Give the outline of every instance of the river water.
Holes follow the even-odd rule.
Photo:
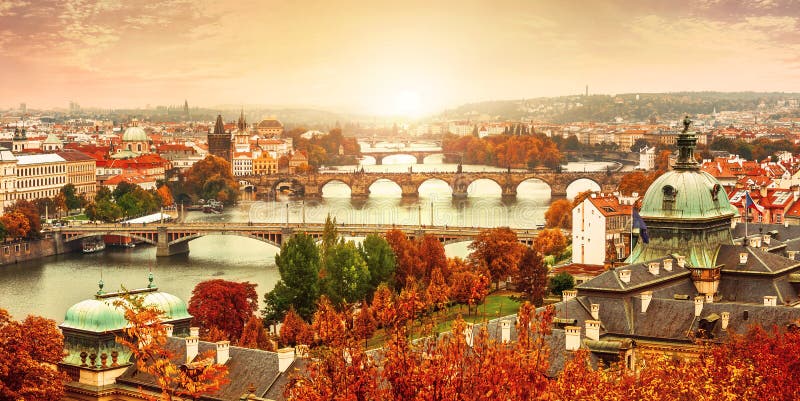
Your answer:
[[[188,254],[156,259],[154,247],[142,245],[133,249],[108,248],[102,252],[86,255],[78,253],[54,256],[8,266],[0,266],[0,305],[18,319],[30,314],[41,315],[61,322],[68,307],[93,295],[97,290],[97,282],[103,276],[106,292],[124,287],[130,289],[146,287],[148,272],[152,270],[159,288],[188,301],[194,286],[201,281],[215,278],[256,283],[259,296],[272,289],[279,276],[273,261],[278,248],[256,240],[233,236],[209,236],[190,241]],[[367,200],[350,200],[348,186],[339,182],[325,186],[322,200],[306,201],[282,199],[266,202],[249,198],[217,215],[190,212],[186,221],[286,222],[287,218],[291,222],[323,222],[328,214],[336,217],[338,222],[351,223],[448,225],[457,226],[532,228],[544,222],[543,214],[550,202],[549,188],[543,182],[529,181],[520,185],[517,200],[501,199],[499,186],[491,181],[477,181],[468,190],[468,199],[452,200],[447,184],[440,181],[429,181],[420,187],[420,199],[401,199],[399,187],[388,181],[374,183]],[[369,165],[369,159],[361,166],[348,166],[341,169],[363,168],[368,171],[408,171],[409,166],[415,171],[431,170],[455,171],[457,165],[441,163],[441,156],[429,156],[424,164],[416,164],[406,156],[390,156],[381,166]],[[449,256],[467,256],[467,242],[445,246]],[[607,163],[577,164],[566,166],[574,170],[605,170]],[[567,191],[570,196],[588,188],[597,187],[588,182],[578,182]],[[496,169],[489,166],[465,166],[464,171]]]

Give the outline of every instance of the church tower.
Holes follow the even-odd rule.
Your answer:
[[[724,189],[714,177],[701,170],[694,154],[697,139],[694,132],[688,131],[692,121],[687,116],[684,120],[684,128],[677,140],[679,154],[673,169],[657,178],[648,189],[643,199],[640,214],[647,227],[650,242],[639,241],[626,262],[630,264],[645,262],[662,258],[668,255],[681,255],[685,257],[687,266],[692,272],[692,277],[699,293],[712,295],[716,293],[721,270],[715,263],[717,253],[721,245],[733,245],[731,229],[732,221],[738,214],[738,210],[731,205]]]

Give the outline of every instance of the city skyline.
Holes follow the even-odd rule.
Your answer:
[[[249,104],[313,107],[366,114],[420,116],[468,102],[584,93],[587,83],[590,93],[673,92],[682,90],[800,92],[800,32],[798,25],[800,6],[796,0],[743,2],[725,1],[645,2],[621,1],[566,5],[555,2],[451,3],[283,3],[150,1],[133,5],[112,1],[72,1],[62,2],[3,0],[0,5],[0,54],[6,60],[0,68],[0,90],[3,106],[15,107],[21,101],[33,108],[64,107],[71,101],[95,107],[142,107],[147,104],[179,104],[190,98],[190,105]]]

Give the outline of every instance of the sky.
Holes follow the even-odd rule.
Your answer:
[[[14,107],[25,101],[29,108],[66,107],[71,100],[85,107],[143,107],[147,105],[182,105],[185,99],[193,106],[239,105],[300,106],[379,115],[421,115],[468,102],[577,94],[588,84],[590,94],[690,91],[800,91],[800,0],[640,0],[404,1],[90,0],[0,0],[0,107]]]

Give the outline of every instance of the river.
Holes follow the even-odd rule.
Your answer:
[[[106,291],[113,291],[124,286],[129,289],[146,287],[148,271],[152,270],[159,288],[188,301],[194,286],[201,281],[215,278],[256,283],[260,297],[274,286],[279,276],[273,260],[278,248],[252,239],[230,236],[209,236],[190,241],[190,253],[164,258],[156,258],[154,247],[142,245],[133,249],[108,248],[102,252],[86,255],[78,253],[54,256],[8,266],[0,266],[0,305],[18,319],[30,314],[41,315],[61,322],[68,307],[93,295],[97,290],[97,283],[102,275]],[[420,199],[401,199],[399,188],[393,182],[378,182],[373,185],[370,197],[365,200],[350,200],[348,187],[340,183],[331,183],[324,188],[322,200],[308,201],[281,199],[267,202],[247,199],[217,215],[194,212],[188,214],[187,221],[285,222],[288,217],[290,222],[323,222],[329,213],[343,223],[426,224],[459,226],[531,228],[544,222],[543,214],[550,202],[549,188],[543,183],[531,180],[520,185],[518,198],[511,200],[501,199],[499,186],[491,181],[478,181],[469,188],[469,198],[457,200],[451,198],[449,188],[445,182],[429,181],[420,187]],[[429,156],[426,164],[409,164],[408,156],[392,156],[380,166],[362,165],[368,171],[407,171],[409,165],[415,171],[431,170],[455,171],[456,165],[441,163],[441,156]],[[445,246],[449,256],[467,256],[467,242]],[[566,168],[577,170],[585,168],[604,170],[608,164],[594,163],[589,165],[571,164]],[[578,182],[567,191],[569,196],[593,186],[588,182]],[[465,171],[496,168],[484,166],[464,166]]]

